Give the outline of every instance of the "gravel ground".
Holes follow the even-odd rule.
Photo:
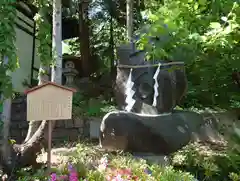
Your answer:
[[[68,160],[68,156],[65,156],[75,151],[78,148],[74,147],[70,148],[66,147],[61,147],[59,148],[53,148],[51,151],[51,162],[53,166],[61,165],[62,164],[67,162]],[[44,163],[48,162],[47,161],[47,152],[44,152],[40,154],[37,159],[37,162]]]

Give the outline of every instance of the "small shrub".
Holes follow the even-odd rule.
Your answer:
[[[240,180],[239,174],[240,166],[240,130],[235,127],[235,131],[229,144],[227,149],[223,151],[210,149],[210,146],[204,146],[198,143],[190,144],[178,152],[173,155],[172,160],[172,164],[177,168],[182,170],[187,171],[197,176],[199,180],[210,181],[220,181],[231,180],[233,181]]]
[[[94,98],[85,97],[82,93],[76,93],[73,98],[73,108],[77,114],[78,113],[80,115],[91,117],[91,116],[100,117],[104,116],[107,113],[116,109],[113,103],[108,101],[104,100],[105,99],[101,96]]]

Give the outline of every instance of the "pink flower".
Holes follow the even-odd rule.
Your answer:
[[[71,164],[69,164],[68,167],[69,173],[70,171],[69,176],[69,181],[78,181],[78,174]]]
[[[57,181],[57,177],[56,173],[53,173],[52,172],[50,181]]]
[[[131,175],[132,174],[131,169],[123,169],[119,170],[119,174],[120,173],[123,175]]]
[[[69,181],[78,181],[78,175],[76,171],[72,170],[69,175]]]
[[[67,181],[68,180],[68,176],[67,175],[63,175],[59,177],[59,181]]]

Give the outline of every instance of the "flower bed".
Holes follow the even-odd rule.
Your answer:
[[[82,181],[146,181],[174,181],[176,180],[193,181],[194,177],[190,173],[178,171],[174,170],[173,167],[162,167],[156,164],[151,164],[144,160],[140,158],[134,158],[133,156],[124,154],[123,153],[107,154],[103,151],[99,150],[83,144],[78,144],[75,150],[64,154],[62,152],[62,157],[68,156],[68,160],[63,163],[58,165],[54,168],[52,168],[52,173],[50,176],[45,174],[45,170],[43,168],[33,175],[29,172],[23,171],[19,174],[23,175],[18,181]]]
[[[190,144],[175,154],[170,158],[172,166],[165,167],[155,164],[153,164],[141,158],[137,158],[122,152],[108,153],[95,146],[87,144],[79,144],[75,147],[67,148],[55,152],[55,154],[62,158],[52,169],[52,174],[50,175],[46,174],[44,169],[40,169],[33,175],[31,171],[29,172],[22,170],[19,174],[19,178],[17,181],[82,181],[157,181],[195,181],[194,176],[197,176],[199,180],[214,181],[220,181],[224,180],[239,181],[240,176],[237,170],[239,162],[239,152],[233,151],[229,152],[223,151],[225,157],[220,157],[221,159],[219,163],[219,159],[215,160],[212,153],[210,156],[203,155],[201,156],[202,153],[210,153],[205,149],[200,149],[199,144]],[[217,157],[220,153],[218,148]],[[200,151],[200,150],[205,150],[205,152]]]
[[[95,181],[99,180],[104,181],[138,181],[143,180],[152,181],[156,181],[163,180],[161,181],[182,180],[191,181],[196,180],[191,175],[187,173],[179,172],[175,171],[172,167],[168,167],[160,171],[160,166],[159,168],[156,164],[155,166],[151,168],[152,167],[141,168],[141,164],[140,167],[137,171],[131,168],[118,168],[111,165],[106,157],[103,157],[100,161],[100,163],[98,167],[95,171],[91,172],[92,171],[88,172],[84,177],[81,172],[82,171],[79,171],[71,164],[68,165],[68,173],[64,175],[57,175],[57,173],[52,173],[50,177],[50,181],[80,181],[78,180],[85,181],[91,181],[89,180]]]
[[[34,180],[32,174],[28,176],[23,177],[17,181],[29,181],[37,180],[46,181],[44,180],[53,181],[117,181],[171,181],[176,180],[193,181],[194,177],[190,174],[186,172],[177,171],[172,168],[174,167],[162,167],[156,164],[151,164],[140,158],[135,158],[130,155],[125,155],[121,153],[114,154],[107,154],[103,152],[96,150],[90,149],[86,147],[79,146],[74,153],[65,153],[69,155],[69,161],[52,169],[52,174],[49,176],[44,175],[44,171],[39,169],[39,172],[34,175]],[[25,175],[27,173],[21,173]]]

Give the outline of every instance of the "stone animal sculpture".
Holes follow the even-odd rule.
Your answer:
[[[201,115],[193,112],[185,111],[175,111],[171,114],[151,115],[143,115],[130,112],[120,111],[115,112],[111,112],[105,115],[105,116],[100,127],[101,132],[100,137],[100,145],[110,150],[115,149],[122,150],[133,153],[136,152],[146,153],[163,154],[167,155],[171,153],[176,151],[186,145],[191,140],[197,139],[201,136],[199,131],[203,123],[203,119]]]
[[[132,44],[120,46],[118,50],[118,55],[119,59],[117,71],[115,94],[120,111],[108,113],[103,119],[100,128],[100,143],[102,147],[110,149],[119,149],[131,152],[145,152],[159,154],[169,154],[177,150],[187,144],[193,137],[193,133],[197,133],[201,126],[202,121],[202,117],[198,114],[190,112],[180,111],[173,111],[174,107],[179,104],[187,89],[187,81],[184,69],[184,64],[181,62],[172,62],[156,61],[152,64],[144,60],[145,55],[145,51],[138,51]]]

